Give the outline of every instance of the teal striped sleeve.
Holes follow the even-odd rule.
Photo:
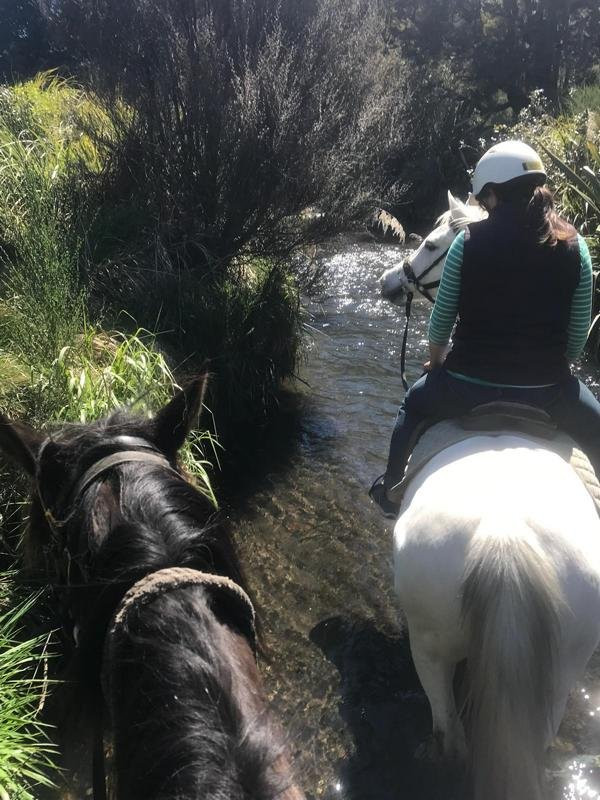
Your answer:
[[[437,345],[447,345],[457,316],[461,281],[461,272],[463,256],[464,240],[465,235],[463,231],[456,236],[447,254],[435,303],[431,314],[429,326],[429,341]]]
[[[578,234],[580,261],[580,278],[572,300],[568,332],[567,358],[574,360],[580,356],[585,345],[591,320],[592,302],[592,290],[593,278],[591,257],[585,240]]]

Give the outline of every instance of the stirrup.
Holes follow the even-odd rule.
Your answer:
[[[394,519],[398,518],[400,506],[389,499],[384,483],[385,474],[382,474],[374,481],[368,493],[370,498],[379,508],[387,519]]]

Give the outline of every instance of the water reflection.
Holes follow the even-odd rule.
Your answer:
[[[266,681],[293,742],[302,784],[311,798],[451,800],[465,797],[460,775],[426,767],[412,755],[430,728],[429,710],[409,658],[392,591],[391,528],[370,505],[366,492],[373,478],[382,472],[396,408],[403,395],[399,364],[404,313],[378,297],[378,276],[384,269],[402,260],[403,251],[392,246],[350,246],[326,256],[331,272],[327,297],[309,305],[308,356],[292,401],[293,409],[260,452],[251,454],[270,466],[245,498],[233,521],[251,583],[261,608],[271,660],[264,668]],[[594,657],[585,680],[586,692],[575,692],[549,762],[555,800],[584,800],[600,789],[600,762],[587,754],[600,752],[600,658]],[[407,372],[410,382],[419,377],[426,354],[429,303],[415,301],[407,354]],[[577,371],[597,392],[600,371],[585,361]]]

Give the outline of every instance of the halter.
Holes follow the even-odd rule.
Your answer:
[[[401,267],[409,284],[413,284],[418,291],[431,303],[435,303],[435,299],[432,295],[430,290],[439,287],[441,279],[424,283],[421,280],[427,275],[446,257],[447,249],[425,269],[419,277],[416,276],[409,262],[405,261]],[[406,377],[406,349],[412,302],[415,292],[407,292],[405,306],[406,322],[403,337],[401,351],[401,378],[404,390],[408,391],[409,386]]]

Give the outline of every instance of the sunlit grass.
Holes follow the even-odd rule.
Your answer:
[[[23,639],[22,634],[23,619],[36,602],[35,596],[11,609],[6,609],[11,577],[5,574],[0,577],[0,800],[34,800],[37,786],[53,786],[51,777],[56,749],[50,742],[47,727],[40,722],[39,717],[48,687],[45,675],[47,637]]]
[[[104,417],[116,408],[123,407],[150,415],[170,400],[179,387],[162,353],[157,349],[155,336],[141,329],[134,334],[110,333],[88,328],[73,345],[62,349],[52,366],[49,379],[59,391],[65,402],[57,411],[57,419],[84,423]],[[216,458],[216,440],[209,431],[192,433],[182,452],[182,461],[186,470],[196,481],[199,489],[216,505],[207,470],[209,462],[206,456],[209,450]]]

